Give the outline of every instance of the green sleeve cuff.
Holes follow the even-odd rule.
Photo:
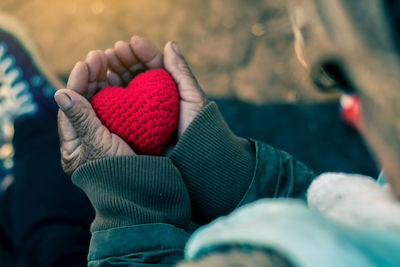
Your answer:
[[[215,102],[209,102],[188,127],[184,134],[180,139],[170,156],[175,166],[180,170],[190,195],[192,207],[192,218],[197,222],[206,223],[215,218],[226,214],[235,209],[245,194],[252,180],[254,172],[256,159],[254,149],[251,142],[243,138],[239,138],[232,133],[219,111]]]
[[[134,226],[115,228],[93,233],[89,249],[88,262],[88,266],[110,266],[118,262],[122,265],[127,266],[145,266],[155,264],[158,266],[174,266],[183,259],[183,255],[184,247],[190,234],[182,229],[169,224],[143,224]]]
[[[179,171],[173,165],[169,159],[164,157],[144,156],[122,156],[99,159],[83,165],[72,174],[72,181],[85,192],[95,209],[96,216],[91,228],[92,232],[119,227],[150,223],[168,223],[184,229],[188,226],[190,219],[190,202],[188,193]]]

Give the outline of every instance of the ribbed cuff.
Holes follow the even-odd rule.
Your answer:
[[[96,216],[91,228],[91,232],[119,227],[150,223],[168,223],[186,229],[190,220],[190,202],[188,193],[180,174],[168,158],[148,156],[124,156],[122,157],[113,157],[96,160],[79,167],[72,175],[72,181],[86,193],[96,211]]]
[[[182,229],[169,224],[143,224],[134,226],[117,228],[104,231],[98,231],[93,233],[89,249],[88,262],[88,266],[115,266],[111,263],[120,262],[124,262],[130,266],[151,266],[149,262],[153,262],[154,266],[175,266],[175,263],[182,260],[184,247],[189,237],[188,233]],[[139,239],[141,242],[134,242]],[[149,265],[145,264],[146,261]]]
[[[196,222],[205,223],[219,216],[227,214],[231,211],[236,208],[246,192],[252,180],[256,161],[255,152],[250,141],[236,136],[232,133],[219,111],[215,102],[210,102],[191,123],[177,144],[171,154],[171,159],[176,167],[180,170],[190,195],[192,207],[192,217]]]

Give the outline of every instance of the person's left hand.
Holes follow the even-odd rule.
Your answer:
[[[116,43],[114,49],[109,49],[105,52],[98,50],[90,52],[85,62],[77,63],[70,75],[66,89],[61,89],[56,92],[55,99],[60,108],[58,123],[61,145],[62,165],[65,172],[70,174],[84,163],[100,158],[112,156],[135,155],[135,153],[129,145],[118,136],[111,132],[101,123],[88,100],[99,90],[108,85],[115,86],[123,86],[128,84],[135,75],[150,68],[161,68],[163,64],[162,53],[150,42],[143,38],[134,36],[129,44],[121,41]]]
[[[105,157],[112,156],[135,155],[135,153],[129,145],[118,136],[112,133],[101,123],[88,100],[92,96],[100,89],[108,85],[109,81],[107,74],[107,60],[103,51],[93,51],[88,54],[86,62],[80,62],[76,64],[71,73],[68,81],[67,88],[58,90],[55,95],[55,99],[60,108],[58,116],[58,126],[61,146],[62,166],[64,170],[67,174],[72,174],[79,166],[90,161]]]

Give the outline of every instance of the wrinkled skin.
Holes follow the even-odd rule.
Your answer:
[[[58,118],[58,126],[61,145],[62,165],[65,172],[71,174],[82,164],[101,158],[115,156],[131,156],[136,155],[132,148],[118,136],[110,132],[100,121],[97,117],[88,100],[92,96],[100,89],[108,85],[115,86],[125,86],[137,74],[147,69],[156,68],[165,68],[172,76],[177,84],[180,101],[180,114],[177,134],[179,139],[191,122],[208,102],[176,44],[172,42],[167,43],[162,54],[160,50],[147,40],[137,36],[133,36],[129,43],[120,41],[115,44],[114,48],[103,51],[98,50],[90,52],[84,62],[78,62],[71,72],[66,89],[61,89],[56,92],[55,99],[60,107]]]

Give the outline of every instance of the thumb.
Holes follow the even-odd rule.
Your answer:
[[[93,109],[91,105],[86,98],[77,93],[72,90],[68,89],[61,89],[56,92],[54,98],[58,105],[70,122],[72,126],[75,130],[78,136],[83,139],[90,139],[94,137],[97,131],[103,127],[102,123],[98,118]]]
[[[205,95],[199,85],[190,68],[175,42],[168,42],[164,49],[164,65],[166,69],[172,76],[177,84],[180,97],[182,100],[194,103],[202,103],[205,99]]]

